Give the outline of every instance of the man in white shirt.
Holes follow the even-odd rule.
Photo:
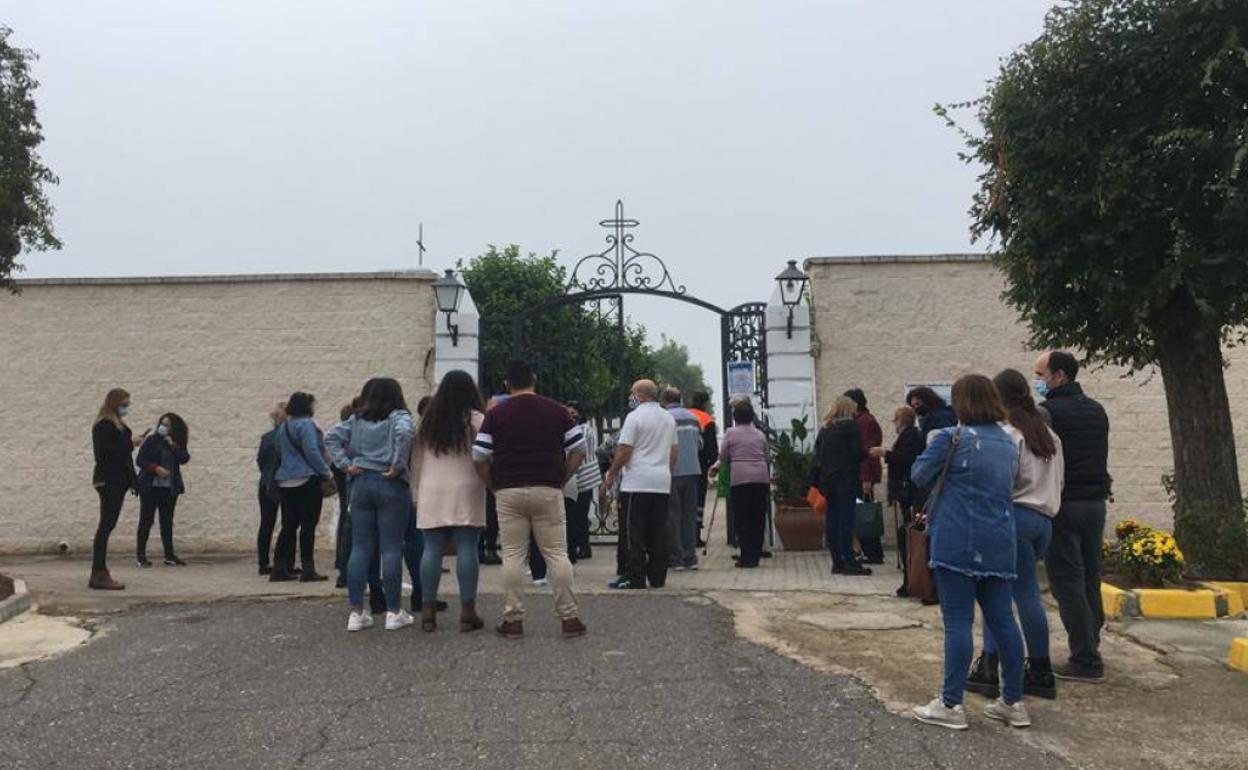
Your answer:
[[[660,588],[665,585],[669,556],[667,522],[673,470],[679,455],[676,420],[657,403],[658,389],[652,380],[639,380],[632,386],[632,394],[639,406],[626,418],[620,433],[618,450],[606,478],[608,488],[620,477],[620,538],[627,555],[625,574],[611,584],[612,588],[628,589]]]

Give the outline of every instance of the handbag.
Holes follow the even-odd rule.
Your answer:
[[[913,522],[906,527],[906,590],[911,597],[930,600],[936,598],[936,590],[934,578],[930,565],[930,535],[925,524],[921,522]],[[936,485],[924,504],[923,513],[929,521],[941,494],[953,457],[960,442],[960,428],[955,431],[939,477]]]
[[[884,532],[883,507],[881,503],[873,501],[864,501],[856,504],[855,511],[854,533],[861,539],[878,539],[882,537]]]
[[[327,498],[332,497],[338,494],[337,484],[332,476],[326,477],[320,477],[320,489],[322,498]],[[291,435],[289,422],[284,425],[284,430],[288,439],[297,447],[297,450],[310,467],[314,467],[307,455],[301,441]]]

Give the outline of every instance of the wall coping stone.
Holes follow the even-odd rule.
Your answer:
[[[268,273],[246,274],[213,274],[170,276],[100,277],[68,277],[19,279],[14,281],[17,287],[54,286],[166,284],[252,283],[352,280],[410,280],[428,282],[435,280],[438,274],[430,269],[361,272]]]
[[[811,266],[843,264],[915,264],[948,263],[991,262],[991,254],[952,253],[946,254],[884,255],[850,255],[809,257],[803,262],[808,271]]]

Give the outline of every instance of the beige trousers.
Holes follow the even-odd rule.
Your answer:
[[[522,487],[501,490],[496,493],[497,509],[503,562],[504,620],[511,621],[524,619],[524,571],[527,561],[531,533],[547,565],[549,581],[553,588],[556,614],[560,619],[577,618],[578,608],[573,589],[573,569],[567,553],[565,513],[562,490],[548,487]]]

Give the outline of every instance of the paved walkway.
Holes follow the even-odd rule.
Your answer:
[[[1069,766],[1042,750],[1018,745],[1006,728],[976,717],[975,730],[958,735],[889,715],[863,686],[849,677],[817,673],[734,636],[730,614],[701,597],[640,593],[631,600],[610,596],[587,597],[583,609],[591,634],[575,641],[558,639],[549,598],[536,600],[526,624],[531,637],[514,643],[485,632],[462,636],[457,630],[344,633],[342,606],[325,601],[152,606],[101,620],[107,633],[71,655],[0,672],[0,755],[6,768],[80,767],[99,768],[328,768],[332,767],[689,768],[831,767],[872,769],[1025,767],[1040,770]],[[484,612],[497,615],[498,597],[486,597]]]

